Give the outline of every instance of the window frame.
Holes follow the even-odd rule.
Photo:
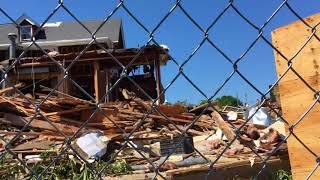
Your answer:
[[[22,25],[24,26],[20,26],[20,40],[23,41],[31,41],[32,36],[33,34],[33,30],[32,25]],[[22,28],[27,28],[25,27],[30,28],[30,38],[28,38],[24,39],[22,35],[27,33],[23,33]]]

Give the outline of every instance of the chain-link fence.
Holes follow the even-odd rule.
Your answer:
[[[314,150],[314,146],[306,143],[295,134],[295,129],[314,109],[319,101],[318,84],[313,84],[296,70],[294,65],[296,57],[303,51],[310,41],[317,41],[314,49],[319,49],[319,38],[316,31],[319,21],[312,25],[295,11],[288,1],[282,1],[262,25],[257,25],[238,8],[234,1],[229,1],[226,5],[207,27],[203,27],[184,7],[181,0],[176,0],[170,10],[158,20],[153,29],[145,26],[143,20],[137,17],[124,0],[120,0],[117,5],[109,13],[97,28],[93,30],[65,5],[64,1],[59,0],[56,6],[33,33],[28,45],[21,50],[17,57],[12,57],[3,65],[1,82],[3,87],[1,106],[3,114],[15,111],[25,115],[11,117],[3,115],[1,122],[1,134],[0,139],[4,142],[1,148],[1,174],[8,175],[3,177],[20,178],[53,179],[58,172],[68,177],[89,178],[96,179],[110,177],[105,173],[111,171],[115,174],[130,171],[132,167],[126,163],[130,158],[123,161],[118,157],[123,156],[129,146],[143,161],[146,168],[152,174],[149,178],[155,179],[160,178],[166,179],[169,177],[164,170],[178,169],[169,167],[171,159],[181,145],[185,143],[185,137],[205,120],[202,119],[209,110],[220,113],[214,117],[218,119],[224,116],[214,103],[219,93],[235,76],[241,79],[258,94],[260,99],[253,113],[239,124],[224,118],[236,136],[229,136],[220,150],[209,156],[194,146],[194,153],[206,168],[201,168],[205,175],[200,177],[211,179],[214,174],[219,173],[219,163],[239,141],[243,144],[243,131],[248,128],[252,118],[257,114],[262,107],[266,108],[285,124],[289,132],[267,152],[262,153],[254,146],[245,146],[248,151],[259,165],[259,167],[246,167],[258,170],[250,178],[261,178],[261,174],[270,171],[269,162],[273,162],[275,156],[284,145],[288,139],[296,139],[314,158],[314,168],[308,170],[306,179],[312,178],[320,163],[318,155]],[[44,48],[37,36],[58,11],[65,11],[91,37],[75,56],[52,56],[48,50]],[[124,64],[123,56],[115,55],[115,51],[101,42],[97,35],[120,9],[140,28],[148,34],[148,39]],[[262,41],[278,55],[277,57],[283,60],[286,66],[279,74],[278,78],[266,92],[262,91],[239,70],[238,65],[255,46],[258,41]],[[94,45],[96,49],[103,50],[105,54],[119,69],[119,75],[108,88],[106,92],[91,92],[82,85],[71,74],[73,67],[85,60],[81,60]],[[202,90],[184,71],[185,66],[191,61],[201,64],[199,60],[193,58],[205,43],[221,55],[221,61],[226,62],[232,71],[216,89],[208,97]],[[157,33],[175,11],[180,11],[187,20],[193,24],[194,30],[202,33],[202,39],[184,61],[176,60],[174,56],[175,52],[174,48],[165,51],[157,40]],[[231,58],[227,52],[219,47],[214,39],[210,37],[210,32],[228,11],[231,11],[247,25],[255,31],[256,37],[238,58]],[[156,94],[152,95],[134,78],[129,74],[133,72],[132,66],[136,66],[140,58],[145,55],[151,45],[161,48],[161,54],[169,59],[177,67],[178,71],[172,73],[173,77],[162,88],[160,84],[155,84]],[[289,73],[293,73],[297,81],[302,82],[313,100],[312,104],[301,114],[299,119],[287,119],[273,106],[269,102],[269,95],[282,81]],[[304,43],[289,57],[267,37],[263,30],[274,20],[281,9],[286,9],[303,23],[304,28],[308,29],[309,34]],[[183,79],[201,94],[201,98],[205,100],[205,105],[196,115],[182,114],[189,118],[183,125],[179,124],[178,118],[166,112],[159,104],[168,90],[179,78]],[[73,144],[86,131],[90,132],[93,128],[97,114],[106,120],[103,125],[107,129],[112,126],[115,134],[121,134],[121,138],[112,146],[118,146],[115,151],[103,159],[93,162],[89,159],[83,157],[78,147]],[[161,123],[165,122],[166,126],[174,126],[169,131],[177,130],[179,135],[173,149],[156,159],[143,151],[133,140],[133,136],[137,137],[138,130],[142,135],[148,131],[139,131],[147,123]],[[125,79],[132,86],[144,97],[144,102],[138,97],[127,97],[123,98],[144,107],[139,113],[126,114],[127,122],[130,115],[135,117],[134,123],[128,126],[121,124],[111,115],[115,112],[103,109],[113,103],[106,103],[107,99],[114,93]],[[64,120],[53,115],[63,115],[57,110],[56,114],[51,114],[45,111],[56,107],[53,98],[67,80],[86,100],[77,99],[72,96],[73,101],[80,102],[83,106],[72,107],[70,112],[78,109],[82,111],[91,110],[82,121],[69,121],[70,126],[61,126],[57,123]],[[43,81],[38,78],[31,78],[36,76],[36,64],[41,62],[29,57],[34,49],[41,53],[58,71],[62,72],[54,86],[47,87],[47,94],[42,96],[34,92]],[[17,144],[33,140],[29,136],[40,136],[45,134],[53,139],[60,137],[60,145],[53,140],[49,143],[39,142],[45,151],[34,150],[34,145],[38,142],[33,142],[32,151],[24,152],[16,148]],[[22,25],[18,23],[5,9],[0,8],[1,14],[17,28],[21,30]],[[23,67],[24,62],[32,64],[31,71],[12,79],[13,75],[21,73],[18,68]],[[22,76],[31,76],[29,80],[23,79],[27,87],[20,88],[17,83]],[[41,159],[35,163],[30,162],[30,155],[28,160],[28,154],[41,154],[34,159]],[[212,81],[215,77],[206,77],[200,77]],[[47,132],[40,132],[36,129],[45,128]],[[69,96],[60,92],[59,98]],[[189,174],[194,175],[200,169],[196,169]],[[26,89],[32,89],[32,95],[28,94]],[[151,118],[157,118],[162,121],[154,122]],[[280,96],[287,91],[282,91],[280,86]],[[28,107],[29,111],[18,107]],[[42,124],[36,125],[41,118]],[[74,176],[75,172],[79,172],[79,176]],[[159,68],[156,64],[151,68]],[[228,131],[222,129],[225,135]],[[293,148],[290,153],[296,153]],[[176,107],[173,111],[180,111]],[[246,143],[253,143],[251,139]],[[296,101],[305,101],[300,98]],[[9,109],[16,106],[15,110]],[[48,86],[44,82],[42,86]],[[218,179],[224,179],[223,175]],[[103,94],[98,97],[98,93]],[[30,130],[36,126],[35,130]],[[209,132],[210,127],[206,127]]]

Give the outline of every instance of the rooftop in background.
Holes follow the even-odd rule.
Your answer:
[[[74,41],[78,41],[83,44],[84,43],[88,44],[91,40],[92,36],[87,30],[91,31],[91,33],[95,32],[100,25],[103,25],[95,36],[96,36],[97,40],[102,40],[109,39],[112,44],[119,43],[124,46],[124,40],[123,35],[122,24],[121,20],[109,19],[104,25],[103,20],[94,20],[80,21],[87,29],[83,28],[77,21],[71,22],[52,22],[44,24],[45,25],[41,27],[41,31],[36,35],[36,41],[40,43],[41,47],[41,43],[47,46],[57,42],[58,41],[63,41],[67,42]],[[10,44],[10,40],[8,38],[8,33],[14,33],[19,34],[19,30],[15,23],[9,23],[7,24],[0,24],[0,48],[3,49],[8,48]],[[19,25],[25,21],[29,23],[33,26],[37,28],[41,26],[29,17],[24,14],[15,21]]]

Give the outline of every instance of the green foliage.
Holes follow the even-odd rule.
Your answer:
[[[235,106],[242,105],[242,102],[238,99],[236,97],[230,96],[222,96],[216,99],[216,100],[218,104],[219,108],[223,108],[223,107],[228,105],[229,106]]]
[[[188,100],[184,100],[182,101],[178,101],[173,104],[177,104],[187,107],[191,107],[194,105],[188,102],[186,101]]]
[[[127,163],[125,160],[119,160],[114,163],[110,165],[109,165],[108,169],[106,173],[108,174],[112,174],[117,175],[127,174],[132,171],[133,171],[132,167],[128,164]]]
[[[65,179],[86,180],[95,179],[94,173],[90,169],[86,163],[81,162],[72,156],[68,155],[62,155],[57,162],[47,169],[46,173],[41,178],[41,180],[56,180]],[[27,173],[23,165],[18,162],[19,161],[14,160],[11,154],[7,153],[0,160],[0,179],[25,179],[34,180],[37,178],[26,174]],[[105,161],[95,161],[93,165],[99,169],[105,167],[104,175],[114,176],[118,175],[129,174],[133,170],[131,166],[124,160],[118,160],[111,164],[107,165]],[[43,160],[43,162],[39,162],[35,164],[32,168],[37,175],[43,172],[49,164],[53,161],[56,154],[54,151],[46,151],[48,152],[41,153],[40,156]],[[276,172],[269,172],[270,179],[275,180],[292,180],[292,176],[290,172],[283,170],[279,170]],[[232,180],[236,180],[253,179],[251,178],[243,178],[237,176],[232,178]]]
[[[268,170],[267,173],[267,177],[272,180],[290,180],[294,179],[292,177],[292,175],[290,171],[280,170],[274,171]]]
[[[12,155],[8,153],[7,153],[1,157],[0,162],[0,179],[19,179],[19,175],[23,174],[21,173],[26,173],[24,168],[19,161],[15,160],[14,160]]]
[[[271,94],[275,97],[280,96],[279,92],[277,91],[271,91]]]
[[[76,175],[76,179],[81,180],[87,180],[94,179],[94,176],[92,172],[88,166],[86,165],[88,164],[83,163],[80,169],[80,172],[82,172],[78,175]]]
[[[68,179],[85,180],[96,179],[95,174],[91,170],[87,164],[78,160],[71,155],[64,155],[60,156],[58,160],[49,167],[40,179],[43,180],[53,180]],[[34,180],[38,178],[31,174],[27,174],[24,166],[14,159],[10,154],[6,154],[0,161],[0,179],[25,179]],[[106,167],[103,175],[112,175],[110,176],[118,175],[127,174],[131,172],[132,170],[131,166],[124,160],[118,160],[111,164],[107,165],[105,161],[99,160],[100,161],[95,161],[92,165],[97,167],[99,169],[103,167]],[[46,169],[48,165],[54,161],[56,156],[57,156],[56,152],[52,150],[49,150],[40,154],[41,162],[36,163],[31,167],[36,174],[41,174]]]
[[[276,174],[275,180],[291,180],[293,179],[292,176],[291,172],[290,172],[283,170],[278,170]]]
[[[203,104],[208,103],[208,101],[206,100],[201,100],[197,106],[199,106]]]
[[[63,155],[51,166],[50,166],[41,178],[43,180],[53,180],[64,179],[68,179],[71,177],[76,177],[82,172],[80,167],[80,171],[79,169],[79,165],[75,159],[76,158],[71,158],[67,155]],[[43,158],[43,162],[39,162],[37,163],[32,167],[35,173],[38,174],[42,173],[50,163],[50,162],[54,161],[54,157],[52,153],[51,152],[47,153],[47,152],[42,154],[39,156]],[[30,179],[36,179],[36,177],[31,177],[31,174],[29,178]],[[47,155],[49,156],[44,156]]]

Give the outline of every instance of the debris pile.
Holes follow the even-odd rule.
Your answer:
[[[71,154],[80,161],[86,160],[90,162],[97,161],[108,161],[116,154],[115,160],[125,160],[135,172],[150,172],[154,169],[149,162],[153,162],[158,165],[162,164],[161,169],[163,171],[191,165],[209,163],[205,158],[213,160],[228,147],[223,157],[240,157],[251,158],[256,156],[253,151],[261,155],[271,152],[278,144],[285,134],[281,122],[275,122],[268,127],[254,124],[250,122],[243,126],[245,120],[242,112],[218,112],[209,106],[204,114],[200,115],[193,110],[189,111],[186,107],[178,104],[170,105],[157,105],[142,100],[133,93],[123,89],[122,94],[125,101],[112,102],[100,104],[98,109],[93,102],[70,96],[59,96],[53,93],[48,98],[46,94],[36,93],[34,97],[29,94],[24,97],[17,95],[9,95],[13,89],[8,88],[0,91],[0,134],[1,138],[0,145],[0,153],[4,153],[7,149],[18,154],[20,158],[31,164],[44,161],[37,156],[36,160],[27,160],[29,156],[49,151],[58,152],[66,146],[66,139],[71,138],[71,148],[66,153]],[[167,161],[166,155],[171,155]],[[240,132],[236,130],[241,127]],[[233,143],[228,146],[229,141]],[[6,145],[8,141],[11,145]]]

